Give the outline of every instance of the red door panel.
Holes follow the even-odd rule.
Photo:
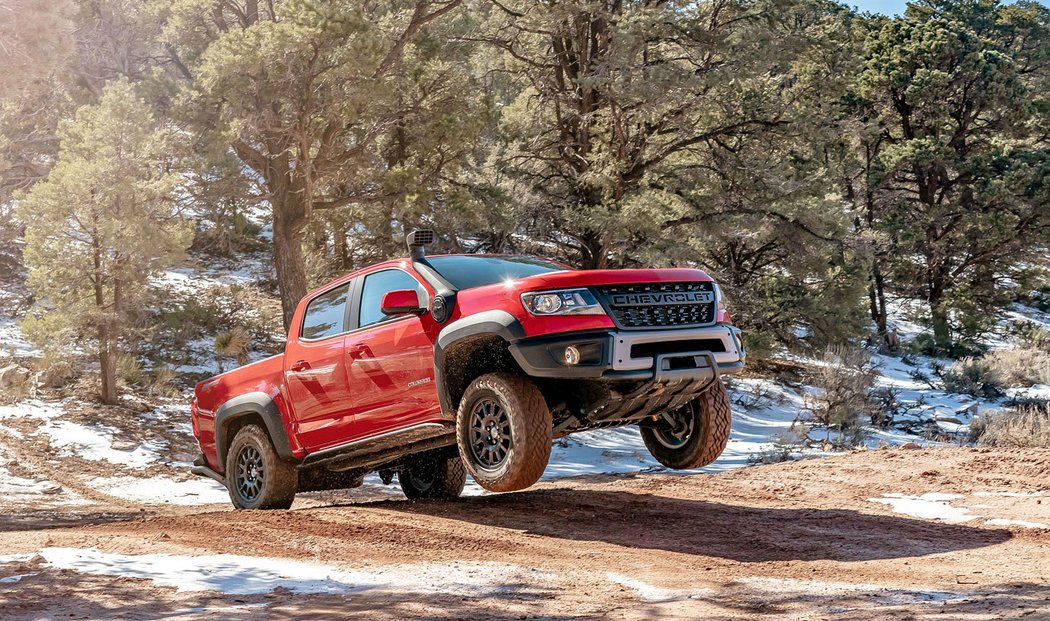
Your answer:
[[[433,322],[428,315],[388,317],[382,314],[379,309],[383,295],[389,291],[414,288],[419,291],[421,305],[425,307],[428,296],[427,290],[416,277],[401,269],[385,269],[365,275],[355,294],[355,321],[361,327],[348,335],[346,343],[347,373],[355,405],[354,438],[362,438],[440,418],[440,408],[434,382],[432,329]]]
[[[289,340],[284,357],[284,378],[289,400],[293,407],[298,433],[303,446],[309,451],[340,443],[348,433],[353,421],[351,396],[347,382],[345,347],[349,293],[349,286],[345,284],[315,297],[305,308],[300,338]]]
[[[347,337],[348,374],[350,384],[353,388],[356,411],[354,436],[364,437],[438,418],[441,412],[434,383],[433,360],[433,345],[423,328],[420,317],[409,316],[392,320],[355,332]]]

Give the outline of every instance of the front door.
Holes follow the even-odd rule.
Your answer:
[[[438,418],[441,412],[434,383],[433,345],[423,323],[431,321],[428,316],[407,315],[392,317],[384,315],[380,309],[383,294],[400,289],[415,289],[419,293],[421,305],[426,306],[428,295],[423,285],[407,272],[399,269],[386,269],[365,275],[355,298],[355,315],[357,329],[349,334],[346,342],[347,372],[354,396],[355,412],[354,437],[366,437]]]

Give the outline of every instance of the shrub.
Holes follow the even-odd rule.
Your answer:
[[[214,342],[215,355],[220,367],[220,372],[223,367],[222,358],[232,358],[236,359],[237,363],[242,366],[247,364],[250,341],[249,333],[241,327],[236,327],[232,329],[222,332],[215,337]]]
[[[779,432],[772,437],[772,447],[758,452],[749,454],[747,460],[748,465],[763,465],[779,463],[793,460],[800,455],[805,446],[807,438],[804,425],[797,425],[787,432]]]
[[[1025,343],[1026,346],[1050,353],[1050,330],[1046,329],[1035,323],[1028,321],[1017,321],[1009,324],[1009,334],[1018,342]]]
[[[141,386],[146,384],[147,378],[137,357],[132,354],[122,353],[118,355],[116,373],[117,377],[127,385],[136,386]]]
[[[866,422],[879,423],[885,415],[879,404],[879,399],[875,387],[876,371],[869,353],[863,349],[852,347],[836,347],[826,350],[822,363],[812,371],[811,382],[821,393],[807,398],[813,422],[838,432],[839,444],[853,444],[863,439],[863,427]]]
[[[1007,410],[979,417],[971,425],[971,439],[981,446],[1023,448],[1050,448],[1050,403],[1039,406],[1023,406],[1014,410]]]
[[[986,360],[970,357],[965,357],[955,362],[950,366],[940,371],[940,375],[946,391],[978,397],[993,398],[1002,394],[1002,385],[998,374],[991,364]]]
[[[178,388],[175,384],[178,374],[173,368],[162,364],[155,367],[152,372],[152,382],[150,388],[151,394],[163,397],[177,397],[180,393]]]
[[[1050,384],[1050,354],[1031,346],[996,350],[987,354],[983,359],[991,365],[1000,385],[1010,387],[1026,387],[1038,384]]]

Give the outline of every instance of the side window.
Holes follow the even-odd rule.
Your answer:
[[[348,297],[348,286],[344,285],[320,295],[311,300],[306,308],[301,334],[303,339],[319,339],[339,334],[345,331],[344,326],[345,313]]]
[[[392,318],[382,313],[381,308],[382,299],[385,294],[391,291],[403,289],[412,289],[421,292],[425,291],[422,287],[412,276],[400,270],[390,269],[366,275],[362,289],[360,307],[359,327],[363,327]]]

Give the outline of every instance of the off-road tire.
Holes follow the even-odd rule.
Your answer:
[[[466,480],[466,470],[459,455],[448,457],[433,457],[425,454],[414,459],[398,473],[398,482],[406,497],[410,499],[454,499],[460,496],[464,488]]]
[[[523,376],[502,372],[482,375],[474,380],[466,389],[457,412],[457,435],[459,450],[464,465],[476,482],[486,490],[494,492],[516,491],[529,487],[539,479],[548,464],[552,446],[552,416],[540,391],[532,381]],[[496,403],[505,410],[509,423],[510,446],[504,459],[494,467],[488,467],[478,461],[471,447],[471,421],[474,410],[486,400]]]
[[[298,473],[295,465],[285,461],[277,454],[267,433],[258,425],[247,425],[238,431],[229,447],[226,460],[226,485],[233,505],[239,509],[287,509],[291,506],[298,487]],[[238,487],[239,460],[245,450],[253,459],[257,456],[260,465],[261,477],[257,494],[245,495]]]
[[[640,426],[643,440],[649,451],[658,462],[671,469],[689,469],[702,467],[715,461],[725,449],[729,439],[731,423],[730,399],[725,386],[721,379],[717,379],[708,389],[687,405],[692,409],[693,427],[682,447],[673,448],[665,445],[658,436],[657,430],[652,426],[644,424]]]

